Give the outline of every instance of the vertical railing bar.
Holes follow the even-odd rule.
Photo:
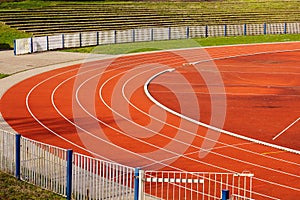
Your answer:
[[[163,193],[164,183],[162,179],[161,186],[161,193],[160,193],[162,198],[164,198],[163,194],[165,193]],[[161,172],[160,175],[160,176],[163,180],[163,173],[165,172]],[[157,173],[158,173],[158,172],[157,171]]]
[[[187,187],[188,183],[187,185],[187,180],[185,180],[184,186],[185,190],[185,196],[186,198],[184,199],[187,199],[188,193]],[[183,174],[185,179],[186,179],[186,178],[187,176],[187,172],[183,173],[181,174]]]
[[[103,200],[104,195],[103,197],[104,186],[104,182],[102,181],[104,181],[103,170],[103,163],[101,160],[99,168],[100,180],[100,188],[99,186],[100,190],[100,195]]]
[[[83,164],[83,160],[82,156],[84,155],[79,155],[78,160],[79,164],[78,162],[78,169],[77,167],[78,171],[78,182],[77,181],[78,188],[78,192],[77,196],[79,196],[76,198],[83,199],[81,198],[83,194],[82,193],[82,189],[81,184],[78,184],[83,181],[82,180],[82,173],[83,169],[82,171]]]
[[[217,180],[217,174],[214,174],[214,181],[215,179],[214,183],[215,181],[214,185],[215,189],[214,187],[214,196],[216,199],[217,195],[217,191],[218,193],[217,188],[217,183],[218,185]]]
[[[88,184],[87,181],[88,175],[87,170],[88,172],[88,163],[87,158],[86,156],[82,157],[84,158],[84,163],[83,170],[84,168],[83,172],[85,172],[83,178],[83,189],[82,187],[83,192],[84,196],[83,194],[83,199],[86,199],[87,197],[87,193],[86,189]]]
[[[72,196],[72,168],[73,154],[72,156],[73,152],[73,151],[69,149],[68,151],[67,149],[67,192],[66,190],[67,198],[65,199],[70,200],[71,200]]]
[[[94,192],[94,197],[95,199],[99,199],[98,190],[97,188],[101,188],[99,186],[99,176],[100,178],[98,171],[98,162],[99,164],[98,160],[94,160],[95,164],[94,167],[95,177],[95,181],[93,186],[94,190],[93,188]]]
[[[252,199],[252,175],[250,178],[250,199]]]
[[[16,148],[15,153],[15,164],[16,162],[15,167],[16,165],[15,171],[15,175],[18,180],[20,180],[20,176],[21,160],[21,136],[20,134],[16,134],[15,137],[16,142],[15,143]]]
[[[107,186],[106,191],[110,191],[110,186],[108,181],[110,177],[109,176],[109,172],[108,168],[109,170],[108,163],[106,163],[106,169],[105,167],[106,173],[105,178],[106,182],[105,180],[106,184],[106,188]]]
[[[169,199],[168,190],[169,192],[170,183],[168,183],[167,186],[167,199]],[[170,180],[170,174],[168,172],[168,180]]]
[[[112,189],[112,195],[114,198],[115,192],[115,186],[116,188],[115,181],[116,181],[115,178],[116,176],[115,169],[116,171],[115,166],[116,168],[115,164],[112,164],[111,168],[112,170],[112,177],[111,181]]]
[[[245,176],[244,178],[243,176],[244,182],[244,198],[246,198],[247,184],[247,176]]]
[[[93,182],[92,186],[93,190],[93,198],[97,198],[97,194],[96,191],[98,178],[97,171],[97,167],[96,169],[97,165],[97,160],[94,159],[93,162]]]
[[[83,154],[81,157],[81,165],[79,169],[80,171],[80,179],[79,181],[81,182],[81,186],[79,183],[80,191],[80,195],[79,193],[80,199],[81,199],[83,200],[85,195],[84,194],[84,180],[82,180],[86,177],[84,177],[84,173],[82,172],[84,172],[85,162]]]
[[[128,180],[129,176],[128,178],[128,168],[126,168],[122,167],[122,172],[124,175],[123,174],[122,185],[121,190],[122,194],[124,194],[122,197],[123,200],[125,197],[128,198],[131,196],[127,193],[131,193],[131,192],[127,190],[129,189],[127,184],[128,184],[126,180]]]
[[[116,192],[117,190],[116,194],[117,198],[119,198],[123,195],[120,193],[120,184],[121,186],[120,179],[121,181],[120,176],[120,172],[119,165],[115,164],[115,182]]]

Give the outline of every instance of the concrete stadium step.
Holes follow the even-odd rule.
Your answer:
[[[60,3],[55,6],[50,6],[42,8],[38,8],[23,10],[0,10],[0,20],[13,28],[30,32],[36,35],[49,33],[50,34],[63,31],[72,32],[82,32],[92,30],[126,29],[131,28],[161,26],[182,26],[205,25],[236,24],[273,22],[271,23],[283,22],[299,21],[300,15],[300,11],[298,7],[293,7],[286,9],[279,7],[275,10],[257,9],[250,10],[244,9],[236,9],[236,2],[223,2],[224,8],[219,9],[215,9],[216,2],[208,2],[204,4],[205,9],[199,10],[183,6],[170,9],[167,7],[157,8],[157,6],[151,7],[145,7],[144,3],[138,2],[134,4],[130,2],[96,3],[92,2],[84,3],[80,2],[70,3],[66,2]],[[286,20],[286,15],[289,15],[289,21]],[[279,11],[282,15],[277,15]]]

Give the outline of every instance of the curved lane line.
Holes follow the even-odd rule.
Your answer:
[[[241,139],[255,143],[260,144],[274,148],[281,150],[282,150],[300,155],[300,151],[285,147],[280,146],[275,144],[273,144],[255,139],[248,137],[240,135],[239,134],[228,131],[209,125],[199,121],[195,120],[175,111],[169,108],[158,101],[152,96],[148,90],[148,87],[151,81],[160,75],[164,73],[171,72],[175,70],[175,69],[171,70],[165,70],[156,74],[149,78],[145,84],[144,85],[144,91],[148,98],[154,103],[158,106],[167,111],[179,117],[187,120],[200,126],[202,126],[215,131],[222,133]]]
[[[253,163],[241,160],[227,156],[214,152],[212,152],[212,153],[225,158],[230,159],[235,161],[244,163],[250,165],[267,170],[272,171],[290,176],[298,178],[300,178],[300,176],[286,172],[285,172],[267,167]],[[102,93],[101,91],[104,86],[111,80],[120,75],[118,74],[105,81],[99,90],[100,97],[102,101],[111,111],[116,113],[119,116],[131,123],[137,124],[137,126],[142,126],[132,121],[118,113],[110,107],[108,105],[104,100],[101,95]],[[261,179],[259,179],[259,180],[275,185],[298,191],[300,191],[298,188],[295,188],[277,183]],[[157,133],[163,137],[170,139],[173,139],[167,136]],[[162,72],[169,71],[174,71],[174,69],[168,69]],[[189,145],[197,149],[199,149],[200,148],[192,145]],[[176,140],[178,142],[187,145],[184,142]],[[140,72],[142,73],[135,75],[137,76],[145,72]],[[149,71],[154,70],[152,69],[150,70],[146,70]],[[201,161],[197,160],[195,161],[199,162]],[[123,96],[124,94],[124,89],[123,90]],[[135,77],[133,76],[131,79],[132,79]],[[189,132],[185,130],[183,130],[186,132]],[[164,123],[168,125],[170,124]],[[122,87],[124,88],[125,85]],[[179,154],[178,158],[180,156]],[[134,70],[136,69],[131,69]],[[128,82],[130,79],[127,81]]]

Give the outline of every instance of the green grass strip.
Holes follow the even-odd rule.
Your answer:
[[[27,33],[19,31],[16,29],[11,28],[8,26],[0,22],[0,50],[6,50],[13,49],[13,43],[14,39],[23,38],[27,38],[32,36],[32,34]]]
[[[0,3],[0,9],[5,10],[10,10],[15,9],[19,10],[36,9],[42,8],[50,6],[54,6],[58,4],[64,2],[62,1],[51,1],[33,0],[27,0],[23,1],[12,1],[4,2]]]
[[[53,200],[62,200],[66,198],[54,193],[40,188],[27,183],[26,182],[17,180],[16,178],[0,171],[0,199],[11,200],[19,200],[23,199],[38,200],[42,199]]]
[[[10,76],[8,74],[4,74],[0,73],[0,79]]]
[[[197,38],[193,39],[161,41],[129,43],[121,44],[102,45],[95,47],[88,47],[63,50],[69,52],[89,53],[104,54],[111,54],[115,55],[133,53],[154,51],[161,50],[175,49],[196,47],[213,46],[228,45],[243,44],[262,43],[277,42],[300,41],[300,34],[288,34],[284,35],[271,35],[249,36],[223,37],[219,37]]]

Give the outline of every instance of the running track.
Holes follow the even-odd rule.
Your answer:
[[[117,58],[84,63],[47,72],[22,81],[8,90],[1,99],[1,113],[10,126],[26,137],[65,148],[71,148],[78,152],[131,166],[152,169],[222,172],[238,172],[249,171],[255,174],[253,185],[254,199],[298,199],[300,195],[300,155],[248,141],[217,132],[177,116],[154,104],[144,92],[145,83],[152,77],[157,74],[150,83],[148,87],[151,96],[163,105],[190,118],[242,136],[300,151],[300,124],[297,120],[300,116],[300,43],[238,46],[171,51],[125,56]],[[176,68],[174,72],[159,73],[170,68]]]

